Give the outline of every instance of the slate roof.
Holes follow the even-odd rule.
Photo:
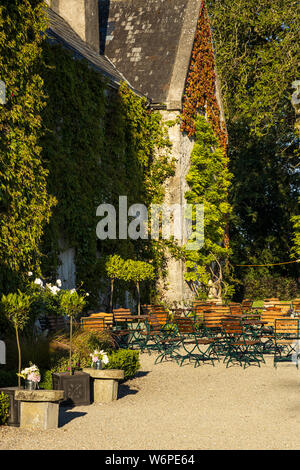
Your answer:
[[[83,58],[87,60],[91,65],[93,67],[108,79],[109,83],[113,86],[117,88],[125,79],[121,73],[116,68],[105,56],[99,54],[90,46],[84,41],[80,37],[62,17],[49,8],[47,8],[49,25],[46,31],[48,40],[61,44],[65,47],[73,51],[76,57]]]
[[[136,89],[151,99],[152,103],[165,104],[169,110],[180,108],[194,40],[202,0],[99,0],[100,52],[108,57],[116,67]]]

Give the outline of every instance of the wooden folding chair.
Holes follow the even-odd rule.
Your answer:
[[[223,329],[227,348],[223,363],[224,362],[228,368],[229,364],[237,362],[245,368],[253,363],[260,367],[260,363],[265,361],[262,352],[261,342],[257,339],[249,339],[245,328],[240,319],[237,318],[231,319],[222,320]]]
[[[275,319],[275,339],[274,366],[277,367],[277,362],[291,362],[295,364],[298,369],[299,356],[300,354],[300,344],[299,319],[293,318],[284,318],[280,319]]]
[[[200,336],[196,329],[193,321],[191,318],[175,317],[174,322],[177,328],[177,335],[180,339],[180,343],[176,344],[176,348],[172,352],[172,356],[181,367],[185,360],[194,361],[194,367],[198,366],[200,362],[210,361],[214,366],[214,361],[219,359],[216,347],[218,339],[214,338],[204,338]]]

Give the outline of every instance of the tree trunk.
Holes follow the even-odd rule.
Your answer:
[[[19,339],[18,329],[19,328],[15,327],[16,335],[17,344],[18,352],[18,372],[20,375],[21,371],[21,351]],[[19,374],[18,376],[18,385],[19,389],[21,385],[21,380]]]
[[[110,301],[109,310],[111,314],[113,310],[113,299],[114,283],[114,279],[111,279],[111,283],[110,296]]]
[[[137,286],[138,298],[138,316],[140,316],[140,289],[139,282],[137,282]]]
[[[70,375],[72,375],[72,316],[70,316],[70,346],[69,359]]]

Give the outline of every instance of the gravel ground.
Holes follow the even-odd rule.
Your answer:
[[[136,378],[127,382],[119,387],[119,399],[113,403],[60,409],[59,429],[40,432],[28,431],[6,426],[0,427],[0,450],[12,449],[21,450],[41,449],[52,450],[98,449],[113,450],[182,450],[220,449],[300,449],[300,372],[293,364],[279,364],[277,369],[273,368],[272,358],[268,358],[265,365],[260,368],[253,366],[246,369],[236,366],[226,369],[222,363],[213,366],[208,364],[195,368],[190,364],[180,367],[171,361],[154,365],[155,355],[141,354],[142,367]]]

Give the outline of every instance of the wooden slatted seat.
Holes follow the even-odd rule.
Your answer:
[[[176,349],[176,354],[175,358],[181,366],[185,360],[195,360],[195,368],[199,363],[201,361],[211,361],[214,365],[214,360],[218,359],[217,345],[218,341],[216,338],[202,337],[196,329],[193,320],[187,317],[174,317],[174,322],[177,328],[177,335],[181,340],[182,351]],[[192,345],[192,348],[188,347]],[[202,348],[206,346],[206,349]]]
[[[169,319],[169,313],[165,310],[156,310],[158,311],[150,312],[149,318],[149,322],[151,326],[151,327],[158,322],[161,326],[163,326],[167,324]]]
[[[210,310],[212,311],[208,311],[204,312],[204,318],[203,316],[204,324],[203,322],[205,333],[209,335],[209,336],[217,334],[221,332],[222,330],[222,320],[226,318],[225,317],[224,313],[222,311]]]
[[[275,336],[274,341],[275,345],[274,360],[274,366],[276,367],[278,362],[294,362],[298,369],[299,355],[299,346],[298,346],[300,337],[299,324],[299,319],[291,318],[282,318],[275,320]]]
[[[293,313],[300,313],[300,300],[293,300],[292,303],[292,309]]]
[[[128,317],[133,316],[130,309],[128,308],[120,308],[116,309],[113,309],[113,315],[115,322],[122,322],[126,323]]]
[[[228,368],[230,363],[238,362],[241,366],[243,364],[244,368],[252,363],[254,363],[260,366],[260,362],[265,362],[262,353],[262,342],[258,339],[249,338],[245,327],[243,324],[241,319],[233,318],[222,320],[222,324],[225,338],[227,343],[227,351],[224,360]]]
[[[113,313],[99,312],[97,313],[91,314],[90,316],[86,317],[82,317],[80,320],[80,324],[83,329],[95,330],[102,331],[106,329],[110,329],[113,325]]]

